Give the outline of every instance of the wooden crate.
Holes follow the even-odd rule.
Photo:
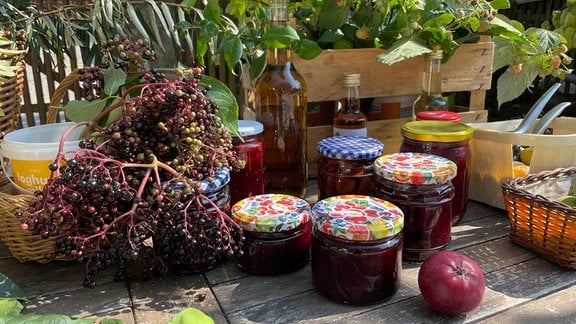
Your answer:
[[[305,78],[308,89],[308,102],[317,102],[340,99],[342,95],[342,86],[341,81],[345,72],[361,73],[360,98],[370,98],[419,94],[421,90],[421,72],[424,66],[424,57],[417,57],[391,65],[379,63],[375,57],[383,51],[379,49],[349,49],[347,50],[327,50],[313,60],[304,60],[296,58],[294,62],[296,68]],[[488,40],[462,45],[442,68],[442,92],[470,92],[470,101],[466,111],[461,113],[463,122],[487,122],[487,112],[484,105],[486,91],[490,89],[492,77],[492,65],[494,53],[494,43]],[[368,136],[381,140],[385,146],[385,153],[397,152],[401,142],[400,127],[409,119],[396,119],[373,121],[369,122]],[[319,140],[332,135],[332,125],[308,127],[308,148],[307,146],[310,178],[317,175],[316,163],[318,159],[316,145]]]

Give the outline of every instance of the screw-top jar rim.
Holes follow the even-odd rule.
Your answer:
[[[465,124],[448,121],[428,120],[419,120],[417,121],[411,121],[404,124],[401,128],[401,133],[403,137],[414,140],[430,142],[459,142],[469,140],[473,135],[473,128]]]
[[[389,238],[393,237],[402,231],[404,220],[404,215],[401,209],[395,205],[385,200],[379,198],[363,195],[341,195],[326,198],[316,203],[312,208],[313,222],[315,229],[330,236],[352,241],[371,241]]]
[[[251,120],[238,120],[238,133],[243,137],[248,136],[252,136],[260,134],[263,132],[263,124],[257,121]]]
[[[295,228],[310,221],[310,213],[311,207],[307,201],[298,197],[285,194],[262,194],[251,196],[241,200],[232,206],[231,211],[232,218],[238,223],[243,230],[255,232],[270,233],[284,232]]]
[[[425,153],[401,152],[381,156],[374,161],[374,173],[384,179],[398,183],[403,183],[417,185],[436,185],[446,183],[454,178],[457,173],[457,165],[452,161],[443,157]]]
[[[373,138],[360,136],[332,136],[320,140],[317,144],[317,150],[320,155],[330,158],[346,160],[354,160],[373,159],[381,155],[384,149],[384,144],[378,140]]]

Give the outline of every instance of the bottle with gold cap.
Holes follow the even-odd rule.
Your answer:
[[[413,119],[417,119],[418,113],[424,111],[448,110],[447,103],[442,94],[441,87],[442,80],[441,77],[441,63],[443,55],[443,50],[434,50],[433,52],[425,54],[424,67],[422,75],[422,91],[413,104]]]
[[[347,73],[344,75],[343,86],[345,90],[345,95],[340,101],[340,107],[333,120],[333,135],[356,136],[367,136],[367,117],[360,109],[360,97],[359,93],[360,81],[360,74],[356,73]]]

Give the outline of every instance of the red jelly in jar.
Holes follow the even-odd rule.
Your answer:
[[[454,225],[460,222],[466,211],[469,198],[469,180],[470,176],[468,166],[471,160],[471,152],[469,141],[472,137],[474,131],[471,127],[464,124],[446,121],[412,121],[403,125],[401,129],[403,140],[400,148],[400,152],[415,152],[432,154],[444,157],[453,161],[457,166],[457,175],[451,180],[455,188],[455,196],[452,202],[452,224]]]
[[[232,218],[242,227],[245,240],[242,247],[243,255],[236,258],[236,263],[242,270],[256,274],[268,275],[289,272],[300,268],[308,263],[310,256],[310,247],[312,224],[310,218],[310,206],[307,201],[297,197],[285,194],[263,194],[246,198],[236,203],[232,208]]]
[[[353,304],[367,304],[385,300],[393,296],[399,287],[402,264],[403,220],[403,213],[396,205],[378,198],[362,195],[342,195],[326,198],[316,203],[311,210],[314,226],[312,237],[312,256],[311,263],[314,285],[321,294],[332,300]]]
[[[233,137],[233,149],[237,152],[240,159],[245,161],[245,167],[238,171],[231,172],[230,188],[231,202],[233,204],[244,198],[255,195],[262,194],[265,192],[265,174],[264,151],[264,141],[261,135],[264,126],[258,121],[246,120],[238,120],[238,130],[242,138]]]
[[[319,154],[318,165],[318,199],[320,200],[332,196],[349,194],[370,195],[375,195],[376,189],[373,174],[373,163],[376,157],[381,155],[385,145],[376,139],[372,138],[357,136],[332,136],[319,141],[317,145],[317,150]]]
[[[384,155],[376,159],[374,163],[378,191],[377,196],[394,204],[401,208],[404,214],[404,239],[403,258],[407,260],[422,261],[432,254],[443,249],[449,244],[451,237],[452,200],[454,196],[454,187],[450,180],[456,176],[457,168],[455,163],[443,157],[429,154],[407,152]]]

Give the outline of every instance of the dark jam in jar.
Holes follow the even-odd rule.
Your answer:
[[[469,142],[473,133],[473,129],[469,126],[458,123],[446,121],[412,121],[403,125],[401,131],[403,139],[399,152],[415,152],[432,154],[444,157],[453,161],[457,166],[457,175],[451,180],[455,188],[455,196],[452,202],[452,225],[459,224],[467,209],[467,205],[469,198],[469,180],[470,176],[468,167],[471,160],[471,152]]]
[[[393,296],[399,288],[402,263],[402,241],[403,213],[399,208],[388,202],[374,197],[359,195],[343,195],[326,198],[315,204],[312,210],[314,227],[312,237],[312,257],[311,262],[313,281],[316,288],[323,296],[336,301],[352,304],[368,304],[383,301]]]
[[[236,203],[232,208],[232,218],[242,227],[245,239],[242,247],[243,255],[236,257],[236,263],[239,268],[247,272],[264,275],[280,274],[301,268],[308,263],[310,256],[310,247],[312,224],[310,220],[310,206],[304,199],[284,194],[263,194],[246,198]]]
[[[383,152],[384,146],[381,142],[376,139],[357,136],[332,136],[319,141],[317,145],[317,150],[319,154],[318,165],[318,198],[319,200],[332,196],[349,194],[370,195],[374,195],[376,191],[373,175],[373,163],[376,157],[380,156]]]
[[[237,152],[239,158],[245,162],[244,168],[238,171],[231,172],[230,187],[231,203],[234,204],[244,198],[255,195],[262,194],[265,192],[265,184],[264,141],[261,135],[263,130],[263,126],[260,122],[248,120],[238,120],[238,128],[241,138],[237,137],[233,137],[233,150]]]
[[[409,152],[384,155],[376,159],[374,164],[378,191],[377,196],[394,204],[401,208],[404,214],[404,241],[403,258],[412,261],[423,261],[430,255],[445,248],[449,243],[451,238],[452,200],[454,196],[454,188],[450,180],[456,175],[457,169],[455,163],[445,158],[435,155]]]

